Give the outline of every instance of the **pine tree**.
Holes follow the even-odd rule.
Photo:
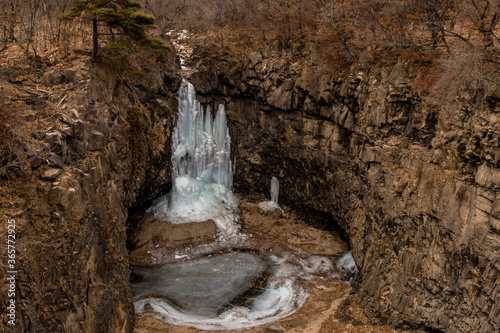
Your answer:
[[[92,55],[93,61],[97,58],[99,47],[99,37],[105,35],[109,35],[109,33],[102,33],[98,30],[101,22],[111,28],[112,34],[119,34],[127,36],[133,41],[152,50],[162,52],[171,50],[171,46],[165,43],[161,38],[148,36],[145,29],[154,28],[155,19],[154,16],[146,14],[140,11],[141,5],[139,2],[127,0],[73,0],[74,6],[70,8],[70,12],[58,15],[58,19],[65,21],[72,21],[77,18],[80,17],[92,23],[92,37],[93,42]]]

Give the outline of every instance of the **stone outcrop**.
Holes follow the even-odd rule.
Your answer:
[[[280,180],[280,200],[293,207],[324,213],[339,224],[349,237],[353,255],[360,269],[357,285],[357,300],[373,320],[398,326],[450,332],[491,332],[500,330],[500,193],[499,162],[500,110],[498,90],[493,89],[479,99],[487,103],[465,103],[463,96],[457,96],[453,106],[444,101],[437,103],[419,94],[412,84],[416,78],[410,62],[402,62],[383,68],[357,68],[349,75],[337,76],[323,73],[317,48],[297,45],[286,51],[270,46],[249,54],[243,65],[199,49],[192,54],[199,70],[190,77],[199,94],[208,103],[214,100],[225,100],[237,164],[235,183],[237,193],[268,192],[270,178],[275,175]]]
[[[129,281],[130,272],[126,244],[126,224],[129,208],[140,205],[156,196],[170,184],[171,127],[177,112],[177,99],[175,91],[180,84],[179,67],[172,54],[151,62],[140,77],[131,79],[98,65],[92,65],[88,72],[68,70],[59,73],[57,69],[44,77],[48,85],[68,83],[82,88],[78,91],[69,91],[63,102],[47,111],[52,120],[49,129],[39,136],[50,152],[49,158],[32,167],[28,179],[13,180],[1,186],[3,197],[1,208],[3,217],[17,219],[17,248],[17,307],[15,332],[132,332],[134,323],[134,311]],[[2,321],[0,331],[7,332],[12,328]],[[84,76],[91,77],[82,83],[72,81]],[[6,318],[6,309],[1,307],[2,318]]]

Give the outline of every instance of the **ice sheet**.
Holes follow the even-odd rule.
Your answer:
[[[165,265],[159,268],[135,271],[143,276],[143,282],[134,285],[134,292],[137,297],[153,295],[157,298],[164,298],[183,309],[187,314],[215,317],[219,309],[252,287],[253,283],[263,274],[266,268],[266,264],[256,256],[250,253],[233,252],[186,262],[181,262]]]

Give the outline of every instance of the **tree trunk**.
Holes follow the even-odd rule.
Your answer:
[[[92,56],[92,60],[96,60],[98,52],[98,46],[99,48],[98,41],[98,28],[97,19],[95,18],[92,19],[93,29],[93,43]]]

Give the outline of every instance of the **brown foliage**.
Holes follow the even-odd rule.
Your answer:
[[[0,51],[3,51],[10,47],[15,46],[19,47],[24,51],[27,56],[36,56],[41,52],[51,49],[59,44],[61,40],[61,23],[56,18],[58,14],[66,9],[72,0],[7,0],[0,2]]]
[[[5,101],[0,101],[0,176],[4,174],[9,169],[18,164],[15,162],[18,160],[16,152],[16,134],[18,131],[18,121],[16,115],[11,107],[6,104]]]
[[[443,78],[459,86],[479,90],[481,85],[494,83],[499,85],[500,55],[500,0],[330,0],[326,1],[304,0],[248,0],[234,3],[233,7],[217,16],[206,16],[204,21],[205,29],[215,29],[220,36],[226,31],[226,39],[241,47],[255,47],[270,38],[280,41],[284,47],[310,40],[315,41],[320,47],[325,65],[330,72],[340,72],[357,63],[382,65],[402,59],[410,59],[417,70],[427,71],[429,67],[435,67]],[[457,75],[455,65],[468,56],[472,57],[465,74]],[[220,9],[227,0],[212,0],[205,4],[216,3]],[[425,85],[430,89],[442,89],[444,85]],[[242,13],[246,14],[229,16],[229,12]],[[438,83],[437,78],[426,81]]]
[[[474,80],[455,79],[458,85],[477,82],[499,83],[498,74],[500,67],[500,0],[264,0],[140,0],[144,11],[155,16],[157,29],[151,35],[160,36],[184,29],[212,37],[210,43],[215,43],[222,49],[235,53],[246,53],[248,49],[259,47],[271,41],[278,41],[277,45],[286,48],[312,41],[319,45],[326,72],[340,72],[356,64],[373,64],[382,65],[402,59],[408,59],[415,63],[415,68],[423,71],[432,66],[443,72],[442,76],[455,80],[453,66],[463,54],[474,55],[473,67]],[[56,16],[69,8],[72,0],[8,0],[0,2],[0,51],[15,46],[20,47],[30,58],[58,47],[66,53],[89,43],[89,33],[81,22],[77,20],[68,26],[56,20]],[[427,84],[438,80],[419,80],[422,86],[429,90],[440,87]],[[483,72],[484,78],[476,79]]]
[[[4,152],[4,148],[14,137],[14,129],[13,127],[16,123],[14,114],[11,108],[6,105],[4,101],[0,101],[0,151]]]

